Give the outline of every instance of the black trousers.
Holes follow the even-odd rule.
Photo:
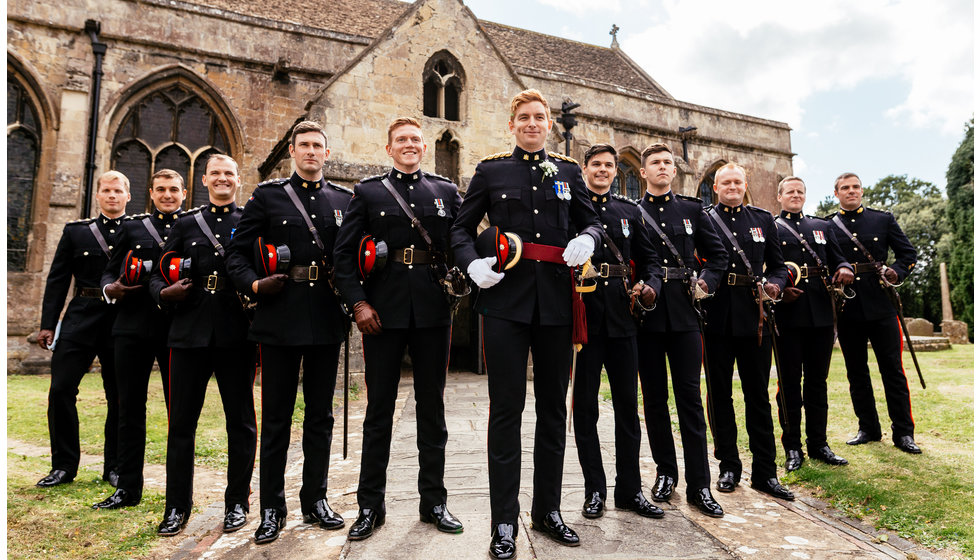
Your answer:
[[[304,414],[302,444],[304,459],[300,500],[303,515],[310,513],[315,502],[326,497],[329,456],[334,422],[333,403],[340,344],[301,346],[286,346],[259,344],[259,354],[261,371],[262,419],[260,450],[260,503],[262,509],[274,508],[285,511],[284,479],[291,426],[298,386],[300,362],[303,366],[303,389],[305,408]]]
[[[894,440],[906,435],[914,436],[914,422],[911,412],[910,393],[902,362],[902,347],[903,341],[897,316],[877,320],[860,322],[842,320],[838,325],[838,336],[845,362],[852,403],[859,422],[859,429],[873,436],[882,434],[870,378],[867,346],[870,341],[882,380]]]
[[[358,507],[384,510],[387,466],[389,462],[394,412],[400,375],[402,357],[407,346],[412,361],[417,423],[416,441],[419,454],[418,490],[420,497],[420,512],[429,512],[434,506],[446,503],[447,493],[444,483],[445,449],[448,438],[443,397],[445,387],[450,345],[450,326],[429,328],[385,329],[380,335],[364,335],[365,380],[367,392],[367,407],[363,430],[362,460],[357,495]]]
[[[746,425],[752,457],[752,480],[761,482],[776,476],[774,431],[768,389],[772,356],[771,340],[768,336],[764,336],[760,347],[755,336],[742,337],[711,334],[706,336],[708,366],[710,378],[709,389],[714,416],[712,424],[715,447],[715,458],[720,461],[720,471],[733,471],[738,479],[741,475],[742,467],[737,448],[737,429],[732,398],[733,368],[737,360],[738,371],[745,403]]]
[[[833,348],[834,330],[833,325],[824,327],[794,328],[782,327],[775,340],[780,360],[782,382],[777,391],[778,418],[782,431],[781,439],[784,450],[802,450],[801,433],[802,411],[806,412],[806,439],[808,454],[828,444],[826,433],[828,413],[827,381]]]
[[[616,476],[614,494],[618,501],[627,501],[641,491],[641,480],[639,468],[639,456],[641,436],[637,408],[637,374],[636,337],[609,337],[597,334],[589,336],[588,344],[584,345],[577,358],[572,412],[578,456],[585,480],[586,497],[596,490],[605,499],[607,495],[607,484],[602,462],[597,426],[599,415],[598,398],[602,368],[605,364],[614,410]]]
[[[146,441],[146,409],[148,385],[154,359],[158,362],[163,385],[165,402],[169,411],[169,351],[164,337],[156,341],[127,336],[117,336],[115,341],[116,377],[119,395],[119,449],[118,453],[119,479],[118,487],[137,497],[141,496],[143,485],[143,471]]]
[[[521,427],[527,387],[526,373],[528,351],[533,358],[535,406],[536,419],[533,458],[534,466],[531,517],[537,519],[560,508],[562,474],[565,446],[566,397],[571,369],[571,326],[542,326],[483,316],[483,342],[490,403],[488,437],[488,450],[491,526],[503,523],[516,524],[520,511]]]
[[[171,364],[171,396],[167,450],[167,478],[166,507],[179,509],[189,513],[192,505],[196,429],[206,395],[207,386],[213,372],[217,382],[225,415],[228,440],[228,483],[225,493],[225,506],[241,504],[248,510],[249,486],[253,471],[256,447],[256,422],[252,390],[255,373],[255,347],[253,343],[244,342],[237,347],[225,348],[206,347],[189,349],[173,348]]]
[[[107,403],[107,414],[104,426],[104,475],[117,469],[119,399],[115,375],[115,359],[113,346],[94,347],[63,339],[58,341],[51,359],[51,382],[48,399],[48,423],[52,454],[52,469],[63,470],[70,475],[76,475],[80,459],[79,422],[76,405],[78,388],[83,376],[90,368],[96,355],[100,360],[102,381]]]
[[[700,389],[702,356],[702,341],[700,331],[685,332],[641,333],[638,340],[639,352],[639,373],[644,399],[644,416],[652,454],[659,474],[673,477],[675,481],[679,480],[679,472],[668,407],[668,378],[667,359],[670,365],[670,375],[681,435],[685,466],[685,478],[689,494],[711,485],[707,451],[705,417]]]

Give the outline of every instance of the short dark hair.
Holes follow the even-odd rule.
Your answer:
[[[651,155],[656,153],[665,152],[670,153],[672,157],[673,155],[672,151],[667,144],[658,142],[651,144],[646,148],[644,150],[641,155],[641,166],[644,166],[647,158]]]
[[[837,192],[839,184],[841,180],[853,177],[861,181],[859,177],[855,173],[851,172],[844,172],[838,176],[835,180],[834,187],[834,191]],[[863,181],[862,184],[863,186]]]
[[[160,169],[152,175],[147,189],[152,191],[154,182],[158,178],[165,178],[176,179],[180,185],[181,189],[185,189],[185,183],[183,177],[176,171],[169,169]]]
[[[296,124],[293,128],[290,139],[290,145],[295,145],[295,139],[300,134],[311,132],[318,132],[323,136],[325,146],[327,142],[326,135],[322,127],[316,122],[307,120],[308,121],[302,121]]]
[[[586,167],[591,159],[601,153],[608,153],[612,154],[615,163],[618,165],[618,154],[614,147],[608,144],[594,144],[587,149],[584,155],[584,164]]]

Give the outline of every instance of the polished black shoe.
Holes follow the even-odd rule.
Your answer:
[[[58,469],[54,469],[50,471],[51,472],[36,483],[36,487],[51,487],[69,483],[74,480],[75,475],[69,475],[66,471]]]
[[[830,465],[839,466],[849,464],[847,460],[835,454],[827,444],[815,450],[809,450],[808,453],[811,458],[818,460]]]
[[[651,496],[653,501],[658,502],[668,502],[674,491],[676,486],[676,480],[671,475],[666,475],[658,474]]]
[[[532,520],[531,529],[541,532],[556,542],[566,546],[579,546],[580,542],[578,536],[571,528],[564,524],[559,511],[552,511],[539,520],[536,521]]]
[[[490,558],[497,560],[505,560],[514,558],[516,551],[516,526],[513,524],[503,523],[494,527],[491,537],[491,543],[488,551]]]
[[[304,522],[311,524],[318,523],[322,528],[330,530],[335,530],[343,528],[345,524],[343,517],[333,511],[324,497],[313,504],[313,508],[310,512],[304,515]]]
[[[223,532],[227,533],[234,532],[240,529],[246,524],[247,516],[247,509],[241,504],[235,504],[232,506],[226,506],[223,524]]]
[[[113,470],[105,471],[102,476],[102,480],[106,481],[113,487],[117,487],[119,478],[117,472]]]
[[[869,434],[861,430],[860,429],[854,437],[846,442],[847,445],[859,445],[881,440],[881,435],[880,433],[876,435]]]
[[[720,474],[716,484],[718,490],[727,493],[734,492],[735,488],[738,484],[739,480],[733,471],[725,471]]]
[[[604,512],[604,501],[599,491],[593,491],[588,494],[583,505],[582,513],[585,518],[594,519],[602,517]]]
[[[454,534],[462,533],[464,529],[462,523],[450,512],[445,504],[441,504],[434,506],[428,513],[420,513],[420,518],[423,522],[435,524],[437,529],[442,532]]]
[[[660,518],[664,517],[664,511],[660,508],[654,505],[647,500],[641,491],[636,493],[633,497],[623,501],[617,500],[615,504],[617,509],[629,510],[644,517],[653,518]]]
[[[274,508],[267,508],[262,510],[260,523],[254,534],[254,539],[257,544],[263,544],[271,542],[278,538],[281,530],[285,525],[286,511]]]
[[[771,478],[766,480],[757,482],[753,481],[751,485],[751,488],[758,490],[776,498],[792,501],[795,500],[794,494],[786,488],[780,484],[778,478]]]
[[[174,508],[167,508],[165,512],[163,521],[158,525],[157,534],[161,536],[174,536],[180,533],[188,521],[188,514],[180,509]]]
[[[348,536],[349,540],[362,540],[371,536],[375,528],[383,526],[385,521],[385,513],[377,509],[364,508],[360,510],[358,517],[350,529]]]
[[[913,436],[906,435],[898,438],[894,441],[894,445],[899,449],[907,453],[914,454],[921,454],[922,452],[918,445],[914,441]]]
[[[793,449],[786,451],[786,459],[785,468],[787,472],[792,472],[800,469],[804,460],[802,450]]]
[[[689,492],[687,498],[688,503],[696,507],[702,513],[708,516],[718,518],[723,517],[724,513],[723,509],[713,497],[709,488],[705,487],[696,490],[693,494]]]
[[[113,494],[102,501],[91,506],[94,509],[116,509],[138,505],[141,500],[141,496],[134,496],[124,489],[117,488]]]

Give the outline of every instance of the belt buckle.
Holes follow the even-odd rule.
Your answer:
[[[309,266],[308,279],[310,281],[314,281],[318,280],[318,268],[316,264]]]
[[[410,247],[403,249],[403,264],[409,265],[413,265],[414,255],[414,249]]]
[[[735,286],[736,284],[736,274],[734,273],[729,273],[728,275],[727,284],[730,286]]]
[[[217,284],[218,276],[213,274],[208,276],[207,281],[207,290],[212,291],[217,290]]]
[[[809,268],[806,264],[805,266],[801,267],[800,279],[804,279],[808,278],[809,274]]]
[[[610,273],[610,268],[608,263],[600,263],[598,275],[603,278],[608,278]]]

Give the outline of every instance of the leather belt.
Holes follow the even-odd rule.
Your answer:
[[[727,279],[727,284],[730,286],[753,287],[757,284],[757,279],[753,276],[733,273],[729,273]]]
[[[225,277],[214,275],[201,275],[194,280],[196,284],[209,291],[218,291],[226,289],[230,285]]]
[[[882,263],[874,262],[876,263],[852,263],[854,270],[855,274],[870,273],[877,273]]]
[[[74,293],[75,297],[82,297],[87,298],[102,299],[102,295],[101,290],[97,288],[87,287],[76,287]]]
[[[289,279],[294,281],[301,282],[307,281],[312,282],[318,281],[321,273],[325,273],[327,271],[321,269],[322,267],[315,265],[309,266],[294,266],[289,269],[288,274]]]
[[[446,258],[444,252],[434,251],[420,250],[409,248],[396,249],[390,250],[389,257],[392,261],[408,265],[419,264],[437,264],[446,262]]]
[[[815,266],[805,265],[800,269],[801,273],[800,278],[803,279],[814,277],[821,278],[827,276],[828,274],[827,268],[824,266]]]
[[[599,276],[603,278],[618,277],[629,278],[631,271],[629,265],[623,265],[604,263],[600,263],[596,269]]]
[[[562,256],[564,252],[564,248],[547,245],[531,243],[522,243],[521,260],[532,260],[543,261],[567,266],[567,264]]]
[[[661,267],[663,274],[663,281],[674,280],[679,280],[688,281],[694,275],[694,271],[688,268],[674,267]]]

